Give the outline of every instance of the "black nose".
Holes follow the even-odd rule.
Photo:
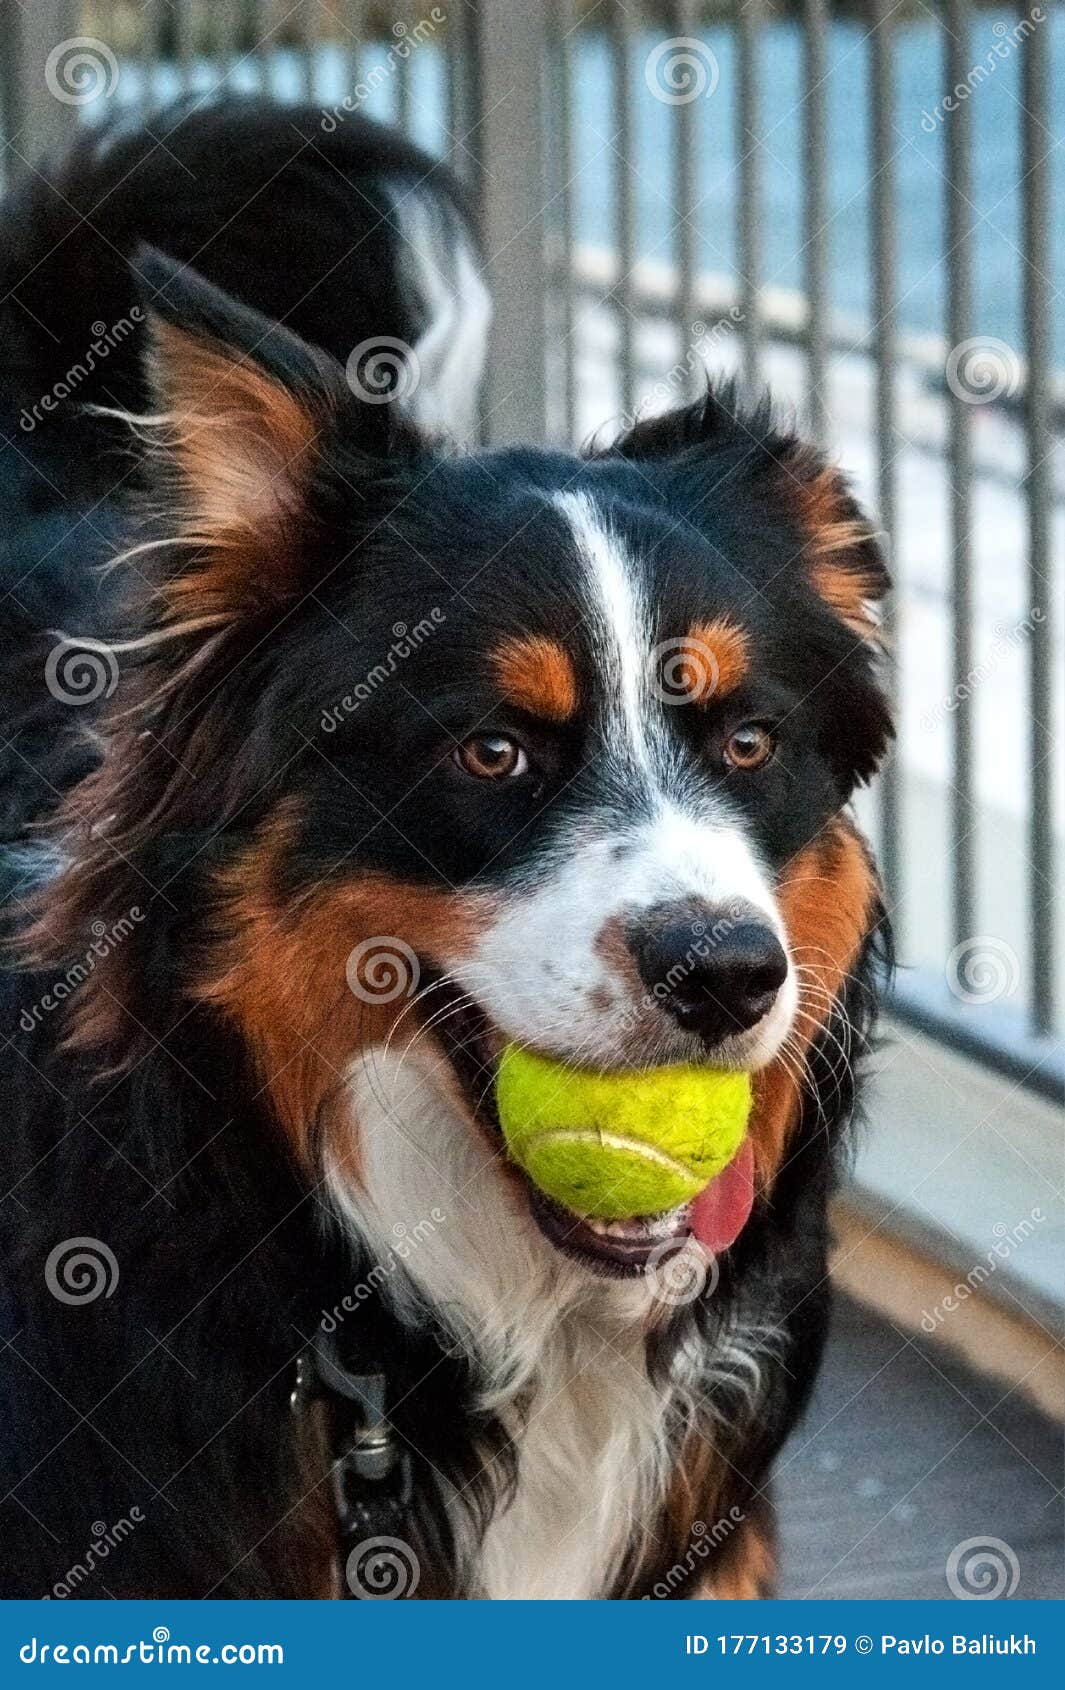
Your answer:
[[[737,919],[708,908],[698,916],[686,905],[682,915],[674,905],[657,914],[653,909],[628,935],[631,949],[646,989],[685,1030],[698,1034],[708,1046],[751,1028],[769,1011],[789,972],[786,954],[772,929],[752,911]]]

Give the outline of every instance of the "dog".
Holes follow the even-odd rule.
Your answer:
[[[168,255],[138,252],[146,315],[136,538],[107,574],[123,636],[108,646],[119,678],[95,716],[93,764],[6,860],[18,965],[6,975],[9,1196],[5,1206],[5,1594],[212,1597],[761,1598],[774,1588],[772,1467],[815,1378],[829,1315],[827,1205],[843,1153],[889,934],[875,867],[847,807],[881,762],[891,735],[876,613],[889,581],[874,533],[836,469],[757,404],[725,386],[583,454],[533,447],[456,452],[404,403],[366,406],[335,353]],[[755,1102],[744,1149],[694,1209],[603,1224],[546,1202],[504,1154],[491,1082],[505,1042],[608,1071],[693,1061],[752,1073]],[[342,346],[378,331],[373,305],[344,325]]]

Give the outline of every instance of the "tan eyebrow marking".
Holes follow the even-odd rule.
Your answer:
[[[559,642],[546,636],[525,636],[509,638],[492,655],[492,669],[505,701],[519,708],[552,721],[565,721],[576,713],[579,702],[579,687],[572,658]]]
[[[734,691],[749,672],[749,638],[745,630],[725,615],[706,622],[694,623],[672,651],[669,659],[670,691],[692,703],[705,705]]]

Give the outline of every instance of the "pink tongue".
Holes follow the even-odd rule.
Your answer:
[[[750,1139],[745,1139],[733,1160],[693,1201],[689,1217],[689,1224],[693,1235],[713,1255],[728,1248],[740,1233],[750,1214],[753,1202],[753,1151]]]

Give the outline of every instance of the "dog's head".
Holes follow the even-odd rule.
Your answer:
[[[884,752],[890,724],[876,674],[876,607],[887,581],[872,535],[837,474],[759,411],[747,415],[727,392],[635,429],[613,449],[584,456],[519,449],[456,458],[422,440],[395,414],[383,450],[366,452],[364,419],[337,366],[197,282],[156,268],[154,497],[163,543],[131,560],[152,581],[149,631],[123,661],[105,763],[78,801],[97,817],[95,897],[120,856],[145,864],[160,839],[222,837],[227,859],[201,876],[196,950],[180,967],[181,989],[238,1027],[281,1127],[304,1158],[324,1161],[340,1200],[383,1245],[437,1204],[455,1227],[511,1228],[527,1252],[576,1254],[580,1265],[636,1271],[664,1234],[643,1222],[600,1227],[549,1211],[502,1158],[491,1106],[493,1063],[506,1040],[599,1069],[699,1061],[756,1073],[751,1139],[755,1184],[772,1182],[795,1114],[805,1054],[828,1019],[876,915],[875,879],[863,846],[840,812]],[[123,1008],[110,1009],[109,1037],[123,1037]]]

